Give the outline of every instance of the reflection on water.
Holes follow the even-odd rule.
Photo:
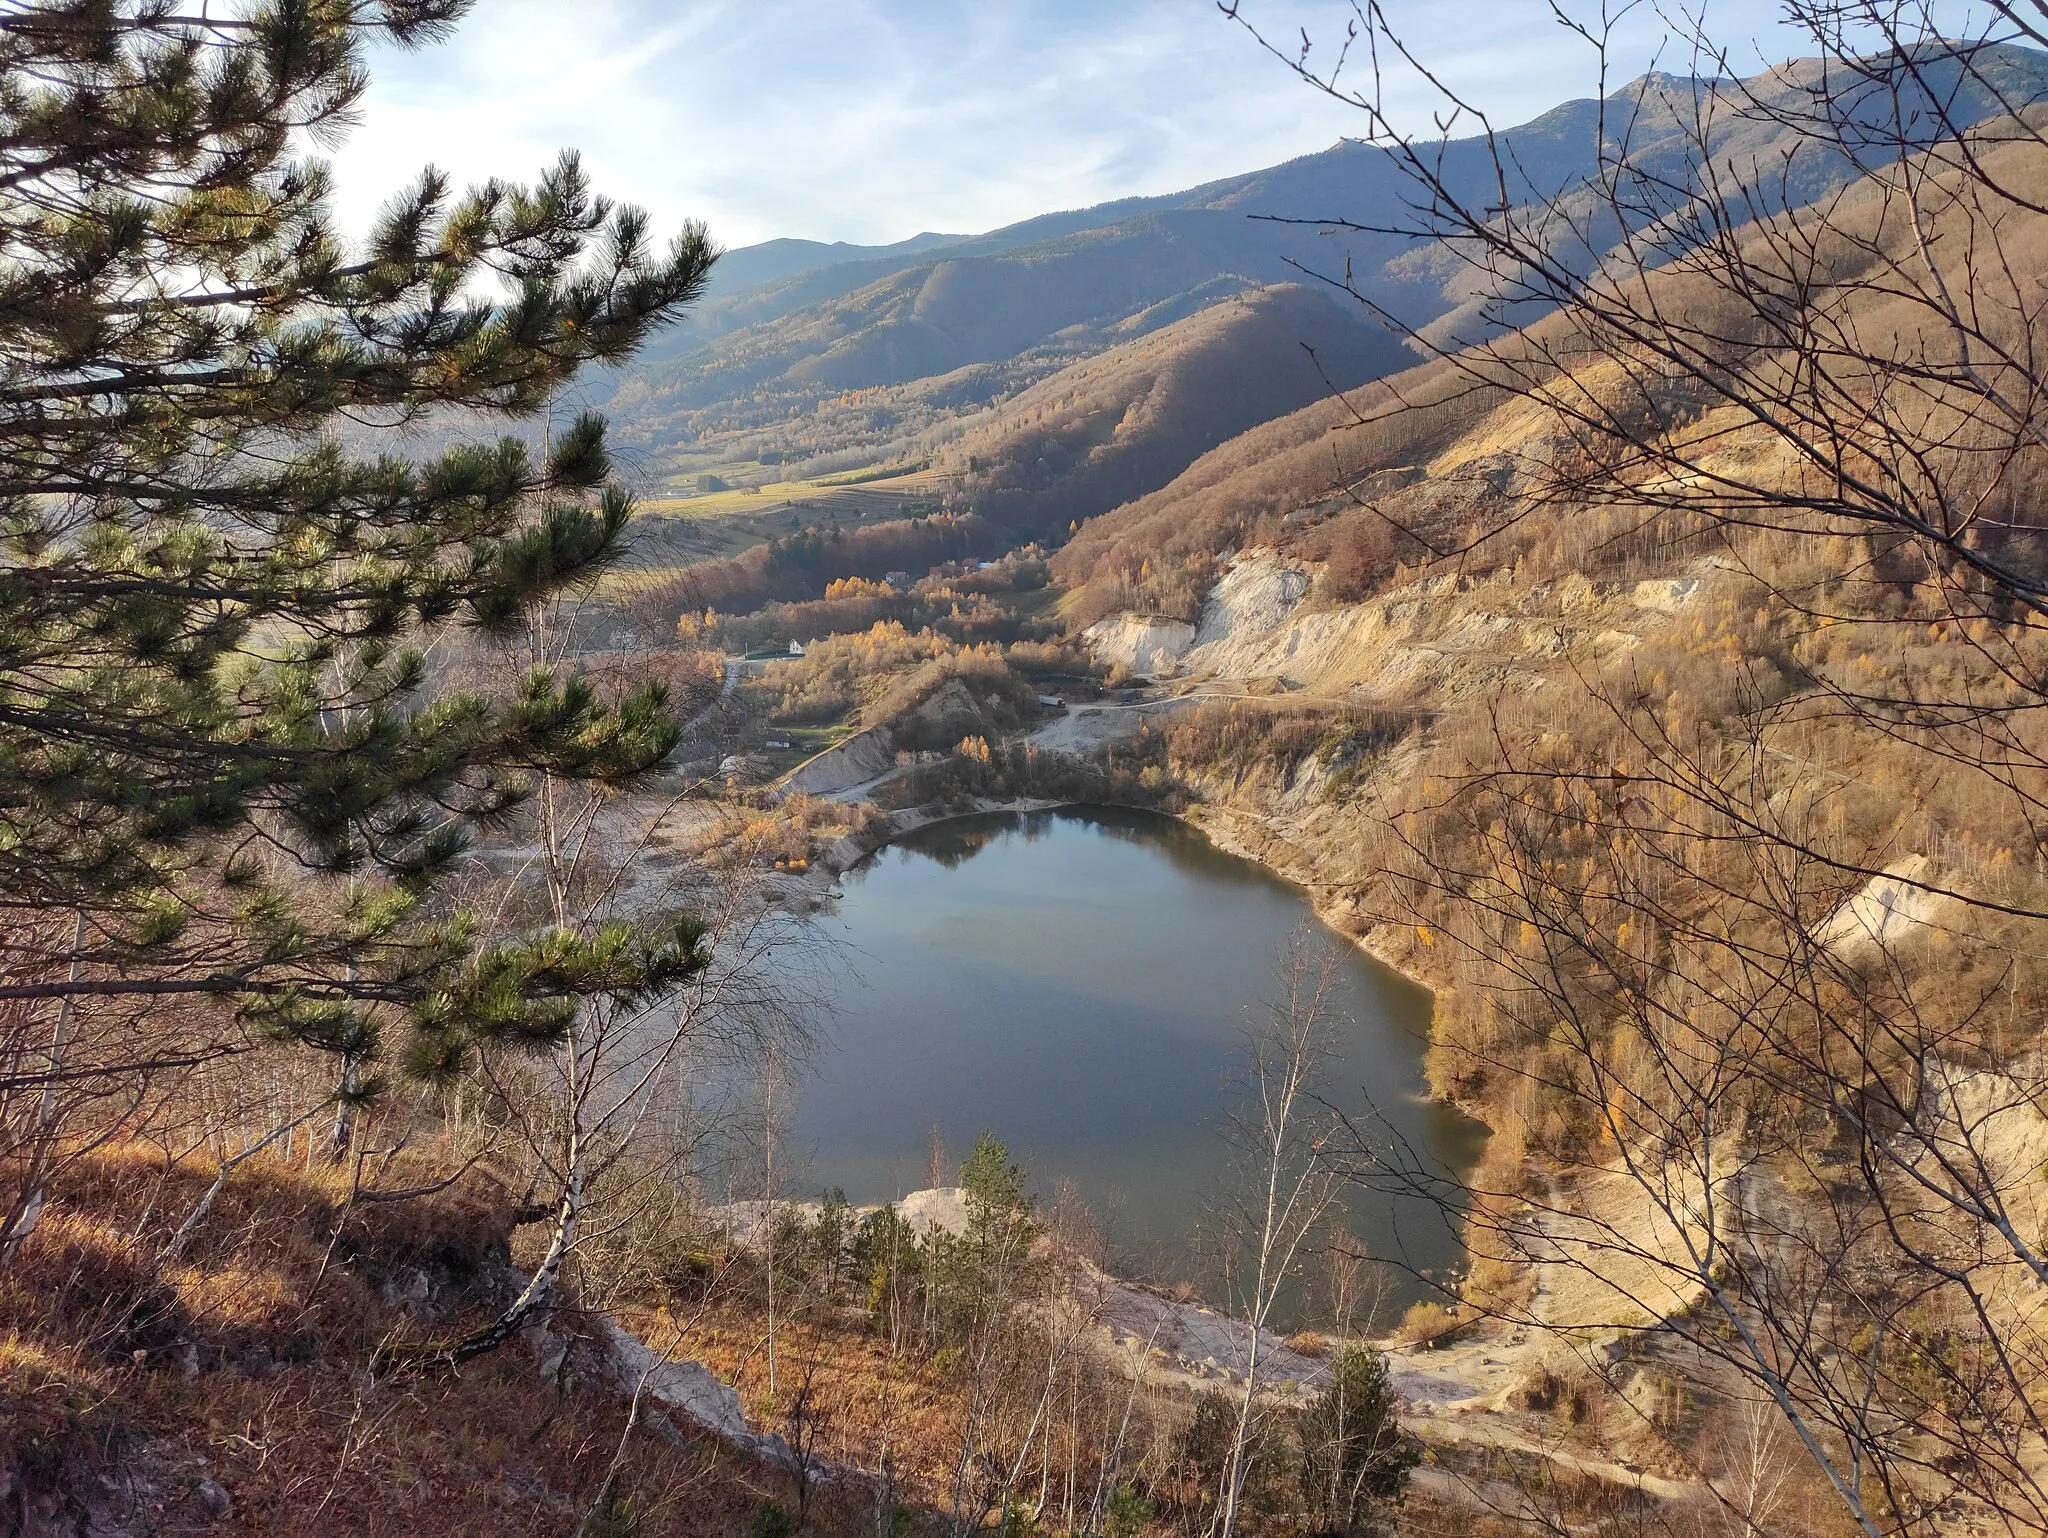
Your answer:
[[[836,1012],[789,1131],[790,1150],[805,1156],[810,1185],[843,1187],[854,1201],[879,1201],[926,1184],[935,1129],[952,1169],[984,1129],[1005,1139],[1043,1193],[1069,1179],[1107,1229],[1118,1265],[1168,1281],[1201,1274],[1189,1246],[1232,1162],[1223,1127],[1246,1034],[1277,995],[1280,956],[1308,910],[1297,891],[1169,818],[1109,809],[964,818],[917,832],[850,873],[836,920],[856,973],[836,989]],[[1472,1122],[1420,1099],[1429,993],[1345,946],[1336,997],[1341,1036],[1324,1091],[1331,1103],[1453,1168],[1470,1165],[1484,1132]],[[1355,1197],[1350,1225],[1373,1254],[1437,1271],[1456,1261],[1456,1240],[1433,1208],[1380,1195]]]

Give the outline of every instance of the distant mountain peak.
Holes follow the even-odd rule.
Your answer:
[[[953,431],[1006,397],[1074,363],[1250,287],[1327,279],[1368,294],[1377,309],[1439,344],[1459,345],[1536,318],[1533,307],[1515,308],[1452,248],[1374,226],[1398,224],[1414,190],[1397,157],[1371,141],[1343,136],[1321,151],[1177,192],[1043,215],[975,236],[926,232],[886,246],[779,239],[729,253],[715,271],[713,292],[684,327],[639,360],[612,412],[622,437],[664,458],[684,444],[693,468],[727,455],[737,464],[763,453],[852,464],[870,450],[922,458],[921,434]],[[1619,137],[1649,164],[1674,201],[1685,200],[1703,126],[1714,163],[1759,167],[1770,176],[1768,200],[1797,208],[1845,183],[1869,157],[1818,154],[1797,127],[1824,67],[1809,59],[1735,79],[1648,70],[1604,99],[1571,99],[1517,127],[1449,142],[1439,162],[1448,185],[1477,200],[1497,195],[1496,146],[1506,151],[1512,198],[1527,207],[1558,200],[1569,214]],[[1995,44],[1977,52],[1971,67],[1916,65],[1906,87],[1933,94],[1964,125],[2048,98],[2048,53]],[[1885,133],[1901,83],[1880,65],[1844,85],[1845,115],[1870,152],[1897,148]],[[1705,113],[1693,104],[1709,93],[1727,105]],[[1604,251],[1564,252],[1563,260],[1598,261]],[[1594,221],[1595,241],[1623,238]]]

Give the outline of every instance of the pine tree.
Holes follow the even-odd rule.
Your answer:
[[[659,687],[608,702],[572,671],[537,668],[504,697],[436,689],[424,649],[453,629],[503,637],[615,561],[632,504],[613,480],[601,420],[580,416],[538,458],[512,436],[415,458],[346,446],[421,421],[536,418],[586,363],[615,364],[700,295],[717,250],[697,224],[659,250],[642,213],[596,196],[571,153],[528,188],[493,182],[458,196],[433,169],[393,200],[360,245],[333,228],[327,168],[304,152],[348,127],[374,41],[414,48],[444,35],[470,0],[253,0],[241,7],[148,0],[0,0],[0,855],[0,998],[215,996],[253,1025],[361,1060],[400,1054],[418,1072],[452,1071],[480,1042],[552,1042],[584,999],[669,988],[704,964],[694,928],[532,934],[489,943],[437,893],[478,828],[507,815],[545,774],[629,786],[668,754],[677,730]],[[395,1020],[408,1026],[399,1054],[383,1039]]]
[[[1328,1384],[1301,1415],[1298,1428],[1301,1450],[1299,1477],[1303,1498],[1323,1533],[1354,1533],[1372,1530],[1375,1519],[1401,1499],[1420,1452],[1413,1439],[1404,1434],[1395,1415],[1398,1403],[1386,1357],[1365,1344],[1354,1343],[1343,1348],[1331,1364]]]

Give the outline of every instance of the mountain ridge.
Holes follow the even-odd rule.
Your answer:
[[[1325,149],[1172,192],[1047,213],[972,236],[922,234],[883,248],[780,240],[730,253],[728,275],[685,329],[618,378],[608,410],[621,439],[678,477],[769,454],[784,463],[822,456],[826,468],[926,456],[941,437],[1061,367],[1114,347],[1137,317],[1165,305],[1178,315],[1254,287],[1306,282],[1351,283],[1396,324],[1441,345],[1463,344],[1535,317],[1456,250],[1392,231],[1407,218],[1408,179],[1386,147],[1343,138]],[[1601,98],[1574,98],[1496,135],[1453,140],[1444,147],[1447,180],[1462,197],[1496,199],[1494,148],[1509,168],[1511,202],[1572,214],[1605,144],[1627,139],[1633,161],[1668,176],[1667,212],[1682,212],[1693,141],[1703,135],[1718,161],[1748,167],[1764,201],[1810,202],[1858,175],[1853,157],[1790,153],[1783,127],[1746,102],[1793,108],[1824,87],[1850,124],[1867,123],[1872,155],[1884,148],[1876,127],[1891,110],[1869,86],[1823,80],[1814,61],[1792,61],[1743,80],[1652,72]],[[2048,54],[1999,44],[1978,51],[1975,73],[1914,70],[1911,88],[1959,122],[1976,123],[2019,102],[2048,100]],[[961,370],[992,370],[943,413],[912,411],[922,437],[909,437],[889,392],[917,386],[927,398]],[[1592,218],[1568,261],[1589,266],[1626,233]],[[835,401],[878,391],[865,426],[853,422]]]

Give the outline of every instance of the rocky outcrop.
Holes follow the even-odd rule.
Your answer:
[[[1215,1386],[1216,1381],[1243,1383],[1246,1373],[1255,1369],[1260,1387],[1287,1394],[1319,1385],[1328,1375],[1324,1361],[1294,1350],[1270,1331],[1257,1331],[1257,1362],[1253,1368],[1253,1329],[1245,1321],[1194,1302],[1121,1281],[1086,1265],[1075,1281],[1075,1293],[1104,1343],[1118,1349],[1151,1380],[1192,1387]]]
[[[1312,575],[1268,550],[1252,550],[1233,558],[1208,596],[1183,666],[1190,673],[1225,672],[1232,645],[1269,636],[1289,619],[1308,594]]]
[[[1205,601],[1198,623],[1125,611],[1087,628],[1082,635],[1098,659],[1146,676],[1230,671],[1227,660],[1230,648],[1248,638],[1264,638],[1284,623],[1307,595],[1312,580],[1309,572],[1286,562],[1271,550],[1250,550],[1233,558]]]
[[[968,1223],[968,1196],[962,1187],[930,1188],[909,1193],[893,1203],[898,1217],[918,1232],[941,1232],[956,1236],[965,1233]],[[709,1209],[706,1214],[737,1246],[751,1247],[770,1214],[783,1213],[813,1223],[825,1208],[817,1201],[771,1201],[757,1199],[729,1203]],[[878,1203],[850,1208],[852,1217],[862,1220],[880,1210]]]
[[[1098,659],[1146,677],[1174,672],[1194,640],[1197,627],[1184,620],[1126,612],[1101,621],[1083,631],[1082,637]]]
[[[1444,701],[1539,670],[1568,656],[1601,663],[1638,645],[1643,627],[1662,625],[1691,608],[1711,573],[1710,561],[1688,576],[1600,586],[1577,574],[1528,586],[1511,570],[1483,580],[1452,573],[1428,577],[1361,603],[1332,608],[1309,607],[1312,573],[1270,550],[1254,549],[1232,558],[1205,601],[1199,625],[1127,613],[1100,622],[1082,633],[1098,659],[1147,674],[1179,674],[1220,684],[1274,680],[1308,692],[1395,705]]]
[[[780,1466],[793,1466],[796,1457],[780,1435],[756,1433],[749,1425],[737,1390],[717,1378],[710,1370],[694,1360],[672,1360],[642,1342],[608,1317],[599,1314],[594,1321],[596,1339],[604,1354],[605,1371],[616,1391],[629,1398],[637,1398],[714,1435],[737,1448]]]
[[[787,790],[820,796],[830,796],[870,781],[888,772],[894,765],[894,743],[885,729],[877,727],[860,732],[809,760],[792,773],[784,783]]]
[[[161,1437],[106,1438],[60,1447],[45,1439],[0,1438],[0,1530],[20,1538],[156,1538],[160,1535],[204,1533],[233,1518],[234,1504],[203,1458],[179,1441]]]
[[[1914,854],[1889,865],[1817,928],[1814,942],[1847,958],[1894,949],[1912,937],[1926,937],[1947,929],[1974,929],[1969,905],[1961,898],[1927,888],[1946,885],[1944,876],[1926,855]]]

